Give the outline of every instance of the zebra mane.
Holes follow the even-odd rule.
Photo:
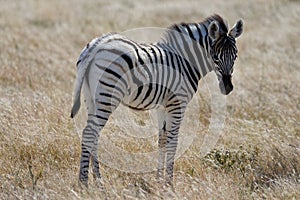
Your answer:
[[[221,29],[219,30],[225,34],[229,33],[228,32],[228,25],[226,21],[219,15],[217,14],[211,15],[213,16],[208,17],[201,22],[200,23],[200,24],[204,24],[208,26],[211,22],[215,21],[218,22],[220,28]],[[181,27],[183,27],[194,24],[196,23],[189,23],[181,22],[183,23],[175,24],[174,24],[168,28],[170,32],[175,31],[180,32]]]
[[[221,33],[222,32],[226,34],[228,33],[228,25],[226,21],[224,21],[224,20],[220,15],[216,14],[213,15],[205,19],[202,23],[207,24],[209,24],[214,21],[218,22]]]

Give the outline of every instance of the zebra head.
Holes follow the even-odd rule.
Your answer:
[[[208,28],[208,33],[210,38],[212,42],[211,49],[211,56],[213,63],[215,72],[216,72],[219,82],[219,87],[222,94],[227,95],[233,90],[232,78],[233,68],[234,63],[237,57],[237,53],[238,51],[236,45],[236,38],[242,34],[243,30],[243,21],[239,20],[233,27],[229,32],[226,24],[222,21],[212,21]]]

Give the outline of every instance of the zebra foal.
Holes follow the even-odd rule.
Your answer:
[[[214,15],[199,23],[185,23],[174,25],[168,29],[162,39],[155,44],[143,44],[135,42],[117,33],[107,34],[93,40],[82,50],[77,63],[77,76],[74,91],[74,100],[71,115],[73,119],[80,107],[80,96],[82,87],[88,112],[87,124],[82,133],[81,153],[79,181],[88,186],[88,171],[90,160],[92,161],[93,174],[96,179],[101,178],[98,159],[98,142],[99,134],[112,113],[120,103],[136,110],[143,110],[156,109],[158,117],[159,137],[158,143],[159,153],[157,177],[165,177],[166,183],[172,185],[174,160],[177,146],[179,128],[187,105],[196,92],[199,80],[211,71],[215,71],[219,81],[219,87],[222,94],[227,95],[233,90],[232,79],[233,66],[237,56],[236,38],[242,34],[243,28],[243,23],[240,19],[231,30],[220,15]]]

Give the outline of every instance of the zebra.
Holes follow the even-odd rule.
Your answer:
[[[158,142],[159,154],[157,170],[157,177],[164,180],[165,184],[173,186],[173,173],[174,161],[178,140],[178,133],[187,105],[197,90],[199,80],[211,71],[215,71],[219,82],[219,87],[222,94],[227,95],[233,90],[232,78],[233,66],[237,56],[236,38],[243,33],[243,19],[238,20],[234,26],[229,31],[227,22],[219,15],[215,14],[198,23],[187,23],[175,24],[168,29],[159,41],[153,44],[145,44],[136,42],[118,33],[108,33],[92,40],[82,51],[77,62],[77,75],[74,90],[73,106],[71,112],[71,118],[75,117],[80,107],[80,96],[82,87],[88,114],[87,124],[82,133],[79,182],[88,188],[88,169],[91,160],[93,175],[95,179],[101,179],[98,156],[98,141],[99,135],[113,111],[121,104],[136,110],[144,110],[155,109],[158,117]]]

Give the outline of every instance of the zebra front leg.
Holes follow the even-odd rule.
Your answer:
[[[168,106],[169,110],[167,120],[166,128],[167,132],[166,151],[166,184],[167,186],[171,186],[173,189],[173,182],[174,164],[175,156],[177,148],[178,141],[178,137],[180,125],[183,118],[184,110],[185,112],[185,106],[181,103],[178,104],[177,102],[172,105],[177,105],[175,106]]]
[[[158,139],[159,155],[158,166],[157,175],[157,179],[160,179],[164,177],[164,172],[163,174],[165,164],[166,154],[166,147],[167,131],[166,133],[165,129],[161,129],[160,131],[159,129],[159,141]]]
[[[178,140],[178,131],[173,131],[175,132],[168,131],[167,134],[166,154],[166,185],[172,186],[173,188],[173,182],[174,164],[175,156],[177,148]]]
[[[165,110],[161,109],[160,108],[157,112],[158,125],[159,131],[159,137],[158,141],[159,155],[158,164],[157,175],[156,177],[158,180],[163,179],[164,174],[163,171],[164,173],[166,150],[166,123]]]

